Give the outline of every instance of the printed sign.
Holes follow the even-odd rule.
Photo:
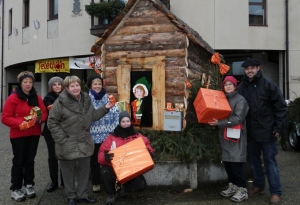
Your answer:
[[[50,59],[38,61],[36,61],[35,66],[35,73],[50,73],[65,72],[70,73],[69,62],[69,58],[62,58],[60,59]]]

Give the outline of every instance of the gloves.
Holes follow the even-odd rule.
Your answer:
[[[109,154],[109,152],[108,154],[109,150],[105,150],[104,153],[104,157],[107,162],[109,162],[113,159],[114,155],[113,153]]]

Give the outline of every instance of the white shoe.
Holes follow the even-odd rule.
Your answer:
[[[230,197],[232,196],[237,192],[238,188],[237,186],[231,183],[230,182],[227,189],[220,192],[221,195],[225,197]]]
[[[23,190],[17,189],[19,190],[12,191],[11,194],[11,198],[12,198],[16,201],[21,202],[19,201],[24,201],[26,198],[23,192],[21,191]]]
[[[231,197],[231,200],[235,202],[241,202],[247,199],[248,199],[248,194],[247,189],[242,187],[238,187],[238,189],[235,195]]]
[[[36,197],[36,194],[34,190],[32,185],[26,185],[25,189],[26,193],[24,194],[26,194],[28,198],[32,198]]]
[[[100,185],[93,185],[93,190],[92,188],[93,192],[100,192]]]

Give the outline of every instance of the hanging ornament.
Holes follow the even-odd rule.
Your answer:
[[[220,72],[222,75],[226,74],[229,70],[230,68],[231,67],[225,64],[222,64],[220,61],[220,56],[218,52],[216,52],[212,55],[211,60],[211,61],[214,65],[215,64],[219,65],[220,71]]]

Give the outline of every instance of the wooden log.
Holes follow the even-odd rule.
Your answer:
[[[165,17],[166,15],[158,10],[156,9],[151,10],[135,9],[130,15],[129,17],[132,18],[142,17],[145,18],[152,18],[154,15],[157,19],[157,17]]]
[[[131,65],[132,68],[148,68],[152,69],[154,65],[159,64],[165,61],[165,57],[163,56],[156,56],[156,57],[138,58],[131,58],[133,59],[126,58],[122,58],[118,61],[119,65]]]
[[[171,96],[176,96],[181,95],[179,96],[184,96],[184,90],[182,89],[183,90],[179,90],[176,88],[166,88],[166,95]]]
[[[118,92],[117,86],[115,85],[111,85],[113,86],[105,86],[105,88],[107,92],[107,93],[111,94],[112,93],[117,94]]]
[[[105,55],[106,60],[117,60],[121,58],[132,58],[151,57],[157,56],[174,57],[184,57],[186,54],[185,49],[174,49],[170,50],[150,50],[132,51],[123,51],[111,52],[107,52],[106,57]]]
[[[181,58],[177,57],[177,58],[175,57],[173,58],[166,58],[166,66],[169,67],[176,67],[187,66],[186,63],[185,58],[183,57],[179,57]]]
[[[142,34],[155,33],[166,33],[171,32],[180,31],[176,26],[170,23],[168,24],[163,24],[147,25],[143,25],[129,26],[121,28],[115,35],[115,36],[126,35]]]
[[[170,23],[170,21],[168,17],[164,16],[156,17],[158,16],[154,16],[149,18],[141,17],[128,18],[126,22],[124,22],[124,26],[139,26],[143,25],[160,24],[166,24]]]
[[[130,78],[131,66],[129,65],[119,65],[117,69],[117,74],[118,84],[117,82],[118,92],[119,96],[118,101],[125,101],[130,102]]]
[[[186,69],[188,79],[192,80],[193,79],[201,79],[202,77],[202,72],[194,70],[187,68]]]
[[[192,70],[194,70],[200,72],[204,72],[205,70],[202,66],[196,63],[195,63],[192,61],[188,59],[188,68]]]
[[[104,71],[107,77],[108,76],[116,76],[117,67],[106,67]]]
[[[139,44],[126,44],[126,43],[119,45],[109,45],[107,46],[107,50],[111,52],[120,51],[133,51],[152,50],[168,50],[179,49],[183,49],[185,46],[183,42],[170,42],[167,44],[163,43],[159,43]]]
[[[166,102],[172,102],[174,107],[175,102],[176,103],[184,103],[184,97],[180,95],[175,96],[177,95],[166,95]]]
[[[163,121],[164,117],[162,112],[165,107],[165,86],[161,86],[166,84],[165,83],[165,73],[164,69],[165,65],[164,61],[162,61],[153,66],[152,77],[152,105],[154,109],[153,110],[153,124],[152,129],[157,130],[163,130]]]
[[[107,39],[105,43],[106,45],[106,50],[108,51],[112,51],[108,48],[110,48],[110,46],[119,46],[124,44],[129,45],[151,44],[157,44],[168,45],[179,44],[179,45],[183,44],[185,46],[182,48],[185,48],[187,43],[186,42],[186,35],[180,32],[173,32],[171,33],[164,33],[144,34],[139,34],[123,36],[112,36]]]
[[[166,74],[166,78],[170,78],[168,79],[179,77],[184,77],[186,76],[185,72],[185,68],[183,67],[166,67],[165,70]]]
[[[178,93],[181,89],[183,91],[185,88],[184,78],[182,77],[178,77],[174,78],[166,78],[166,82],[165,82],[166,84],[165,85],[167,89],[172,88],[173,88],[177,89]]]
[[[107,76],[106,74],[105,81],[106,85],[109,86],[116,86],[117,85],[117,81],[115,77],[111,76]]]

